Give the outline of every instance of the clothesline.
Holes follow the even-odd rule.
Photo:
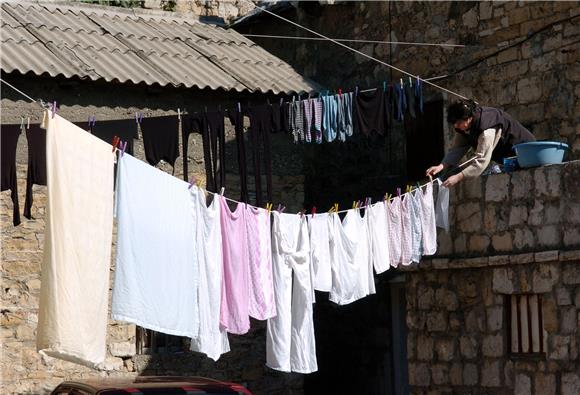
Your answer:
[[[379,44],[391,44],[402,45],[425,46],[432,46],[455,47],[466,47],[466,45],[458,44],[436,43],[421,43],[415,42],[393,41],[368,40],[354,39],[347,39],[333,38],[333,40],[340,42],[372,43]],[[249,34],[242,34],[246,37],[269,38],[286,39],[321,41],[327,41],[323,38],[291,36],[275,35]]]
[[[264,7],[257,6],[249,0],[245,0],[251,6],[282,20],[307,31],[324,39],[332,42],[358,54],[388,67],[408,76],[416,78],[432,86],[465,100],[469,100],[469,98],[429,81],[422,79],[418,76],[401,69],[388,63],[382,61],[361,51],[357,50],[338,41],[290,20],[268,10]]]

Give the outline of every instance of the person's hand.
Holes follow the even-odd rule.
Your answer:
[[[451,176],[445,181],[444,181],[442,185],[448,188],[449,188],[457,184],[464,179],[464,177],[463,173],[458,173],[458,174]]]
[[[440,172],[444,169],[444,165],[443,164],[439,164],[439,165],[428,168],[426,172],[426,176],[431,178],[432,177]]]

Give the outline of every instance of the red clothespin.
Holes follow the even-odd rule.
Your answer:
[[[317,210],[316,206],[313,206],[311,210],[311,213],[314,218],[315,213],[316,215]]]
[[[340,88],[339,87],[338,92],[339,96],[343,95],[342,94],[342,89]]]
[[[112,152],[114,152],[118,145],[120,141],[120,138],[118,136],[114,136],[113,138],[112,145]]]

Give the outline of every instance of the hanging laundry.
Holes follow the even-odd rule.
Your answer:
[[[366,136],[370,136],[374,133],[384,135],[388,128],[388,120],[389,116],[388,111],[387,95],[382,89],[377,89],[369,92],[360,92],[354,97],[355,108],[355,116],[356,130],[360,133]]]
[[[292,102],[292,117],[291,115],[292,123],[292,132],[294,139],[294,143],[304,142],[305,138],[304,127],[304,111],[303,106],[300,100]]]
[[[350,93],[345,93],[336,95],[338,104],[337,111],[337,127],[338,139],[343,142],[346,141],[346,138],[352,136],[353,132],[352,113],[353,109],[352,102],[352,92],[348,92]]]
[[[21,132],[22,125],[18,124],[14,124],[12,125],[2,125],[0,129],[1,143],[1,191],[11,190],[11,199],[13,203],[13,225],[16,226],[21,223],[20,216],[19,204],[17,186],[16,157],[18,139]]]
[[[323,114],[322,118],[323,136],[327,142],[331,142],[335,140],[337,136],[337,118],[338,104],[336,96],[322,96],[323,104]]]
[[[421,79],[417,78],[414,84],[414,88],[415,100],[417,104],[417,108],[420,113],[423,113],[424,104],[423,99],[423,82]]]
[[[193,133],[197,133],[201,134],[203,127],[203,114],[194,113],[189,115],[182,115],[181,117],[182,121],[181,130],[183,153],[183,175],[184,181],[189,181],[188,166],[188,155],[189,135]]]
[[[46,129],[47,197],[46,223],[44,239],[44,253],[41,269],[41,281],[37,333],[37,350],[43,354],[92,367],[102,367],[106,354],[106,339],[110,266],[113,224],[113,169],[114,159],[110,145],[98,139],[57,115],[45,111],[43,125]]]
[[[316,356],[313,316],[313,288],[311,280],[309,235],[305,217],[298,215],[273,212],[272,243],[274,286],[277,316],[268,320],[266,349],[267,353],[266,364],[270,368],[284,372],[311,373],[318,371]]]
[[[323,107],[323,103],[321,98],[316,98],[318,99],[313,99],[313,105],[314,117],[313,130],[315,134],[315,140],[317,144],[322,144],[322,127]]]
[[[402,236],[403,232],[402,225],[401,198],[398,196],[392,199],[386,206],[388,207],[388,223],[389,235],[388,239],[390,256],[390,262],[392,267],[398,267],[401,262],[402,248]]]
[[[292,126],[293,122],[292,115],[292,104],[290,103],[283,102],[281,105],[281,113],[282,127],[282,131],[289,133],[292,132]]]
[[[216,112],[207,112],[203,114],[202,136],[203,144],[205,168],[206,168],[206,184],[208,191],[217,192],[221,187],[225,187],[225,177],[226,173],[225,164],[225,134],[224,115],[220,110]]]
[[[188,184],[126,153],[118,158],[116,200],[117,234],[117,248],[115,278],[112,296],[112,319],[133,323],[148,329],[176,336],[197,337],[199,330],[198,289],[199,277],[196,236],[196,207],[188,189]]]
[[[449,220],[448,216],[449,208],[449,189],[443,185],[441,180],[437,178],[438,188],[437,199],[435,205],[435,211],[436,225],[437,227],[445,229],[446,232],[449,232]]]
[[[423,215],[422,208],[422,193],[420,189],[416,189],[413,193],[406,194],[410,200],[409,206],[411,210],[411,243],[412,247],[411,251],[411,262],[419,263],[423,254],[422,241],[423,237],[422,232],[423,234],[422,223],[423,223],[422,216]]]
[[[347,212],[342,224],[345,234],[352,240],[357,240],[356,245],[356,251],[354,257],[354,263],[358,271],[358,276],[356,288],[352,300],[343,304],[349,303],[369,295],[376,293],[373,272],[373,259],[370,240],[370,236],[368,232],[368,215],[361,216],[361,209],[354,209]]]
[[[40,185],[47,185],[46,172],[46,131],[40,127],[40,124],[31,124],[29,128],[26,131],[26,135],[28,143],[28,163],[26,189],[26,193],[24,211],[24,216],[29,219],[32,219],[31,210],[33,202],[33,184]]]
[[[433,194],[433,183],[431,182],[425,186],[425,191],[424,193],[420,191],[421,195],[421,207],[422,213],[421,217],[422,223],[422,246],[424,255],[434,255],[437,249],[437,239],[436,224],[434,203]]]
[[[266,178],[266,195],[267,201],[272,201],[272,189],[271,146],[271,139],[270,134],[272,129],[271,116],[271,107],[268,103],[263,105],[248,108],[248,114],[250,121],[250,126],[249,130],[254,168],[255,185],[256,195],[256,206],[263,206],[262,177],[262,164],[264,167],[264,171]]]
[[[404,84],[404,89],[405,99],[407,104],[407,108],[412,118],[416,118],[415,108],[416,108],[415,92],[413,87],[410,83],[408,84]]]
[[[118,136],[123,142],[127,141],[127,145],[125,152],[133,156],[134,148],[133,139],[138,138],[137,131],[137,125],[134,119],[124,119],[120,120],[108,120],[95,122],[95,123],[91,128],[91,133],[105,142],[110,144],[113,140],[114,136]]]
[[[271,132],[275,133],[278,132],[283,131],[283,110],[282,112],[283,106],[283,102],[281,101],[280,103],[276,103],[272,105],[271,106],[271,123],[272,127]]]
[[[307,216],[309,228],[311,255],[312,278],[314,289],[323,292],[330,292],[332,284],[331,259],[330,252],[330,241],[329,237],[330,217],[329,213],[319,213],[321,214],[309,215]]]
[[[217,197],[220,201],[221,211],[221,220],[223,264],[222,300],[220,314],[220,323],[229,333],[242,335],[248,332],[250,328],[249,313],[249,260],[246,229],[246,211],[244,203],[239,202],[234,212],[230,210],[225,198],[221,196]]]
[[[379,274],[384,272],[390,268],[390,257],[389,244],[386,239],[389,237],[388,224],[388,214],[385,202],[378,202],[366,208],[368,219],[367,223],[370,240],[373,266],[376,273]]]
[[[399,121],[403,121],[405,112],[406,112],[407,106],[405,94],[403,86],[400,84],[394,84],[394,96],[396,100],[396,115],[395,119]]]
[[[228,116],[231,123],[235,130],[236,142],[237,147],[238,169],[240,176],[240,190],[241,195],[240,200],[243,202],[248,203],[249,199],[247,179],[247,173],[246,154],[243,125],[244,120],[243,113],[238,109],[228,112]]]
[[[162,159],[174,167],[175,161],[179,155],[179,132],[180,122],[177,115],[165,116],[145,118],[141,121],[141,129],[146,159],[151,166],[156,166]]]
[[[231,351],[226,330],[220,327],[221,290],[223,277],[222,256],[222,241],[220,217],[221,206],[218,198],[214,196],[212,203],[207,207],[205,192],[194,185],[191,189],[191,195],[196,211],[196,232],[197,258],[199,270],[198,300],[199,308],[199,334],[191,339],[190,350],[203,353],[216,362],[222,354]]]
[[[412,249],[412,217],[411,198],[410,194],[404,194],[401,198],[401,262],[399,262],[403,265],[408,265],[411,263]]]
[[[260,320],[265,320],[276,316],[276,309],[274,295],[272,273],[272,258],[270,224],[270,213],[264,209],[250,206],[246,206],[246,228],[249,262],[249,315],[254,318]]]
[[[313,125],[314,120],[313,105],[313,100],[309,98],[310,99],[303,100],[302,102],[304,114],[304,128],[305,142],[309,143],[312,142],[312,137],[311,133]]]

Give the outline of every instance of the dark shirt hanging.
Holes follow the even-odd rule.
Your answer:
[[[388,128],[388,117],[386,100],[388,99],[386,92],[381,89],[375,89],[377,90],[366,92],[359,92],[356,96],[354,102],[355,102],[354,117],[356,125],[356,130],[364,135],[369,136],[374,132],[383,135]]]
[[[143,118],[141,125],[141,129],[146,159],[149,164],[153,166],[157,165],[159,161],[164,160],[174,168],[175,161],[179,155],[179,119],[177,115]]]
[[[217,192],[220,188],[225,186],[225,131],[224,114],[220,111],[208,112],[204,114],[204,118],[202,130],[202,134],[204,154],[204,159],[206,170],[206,184],[208,191]]]
[[[243,127],[243,113],[237,110],[228,111],[228,116],[231,123],[234,126],[236,138],[238,159],[238,163],[240,178],[241,192],[241,196],[240,200],[247,203],[249,199],[247,181],[247,170],[245,146]]]
[[[416,118],[416,114],[415,110],[416,106],[415,93],[414,88],[409,84],[405,84],[404,88],[405,96],[407,104],[407,108],[412,118]]]
[[[278,103],[274,103],[271,107],[272,113],[272,132],[278,132],[283,131],[283,126],[284,128],[283,121],[282,117],[283,115],[283,105],[282,103],[276,104]]]
[[[21,132],[21,124],[12,124],[10,125],[2,125],[0,129],[1,159],[1,191],[11,190],[11,197],[13,204],[13,225],[16,226],[21,223],[20,218],[18,196],[17,186],[16,155],[18,139]]]
[[[26,136],[28,143],[28,165],[27,174],[26,193],[24,211],[23,215],[28,219],[32,219],[31,210],[33,202],[33,184],[40,185],[47,185],[46,166],[46,130],[40,127],[40,124],[31,124],[26,132]]]
[[[189,181],[188,170],[188,147],[189,135],[192,133],[200,133],[201,135],[203,124],[203,114],[192,113],[194,114],[182,117],[182,135],[183,157],[183,176],[185,181]]]
[[[118,136],[123,142],[127,142],[127,146],[125,150],[128,154],[133,155],[134,151],[134,146],[133,139],[137,138],[137,125],[134,119],[124,119],[120,120],[113,120],[97,121],[91,128],[91,132],[93,135],[110,144],[112,143],[114,136]]]
[[[250,138],[254,168],[256,199],[257,206],[262,206],[263,202],[261,176],[262,178],[261,164],[264,163],[266,178],[266,192],[268,201],[272,203],[272,179],[271,156],[271,146],[270,133],[272,129],[272,107],[268,104],[248,108],[248,115],[250,119]]]

